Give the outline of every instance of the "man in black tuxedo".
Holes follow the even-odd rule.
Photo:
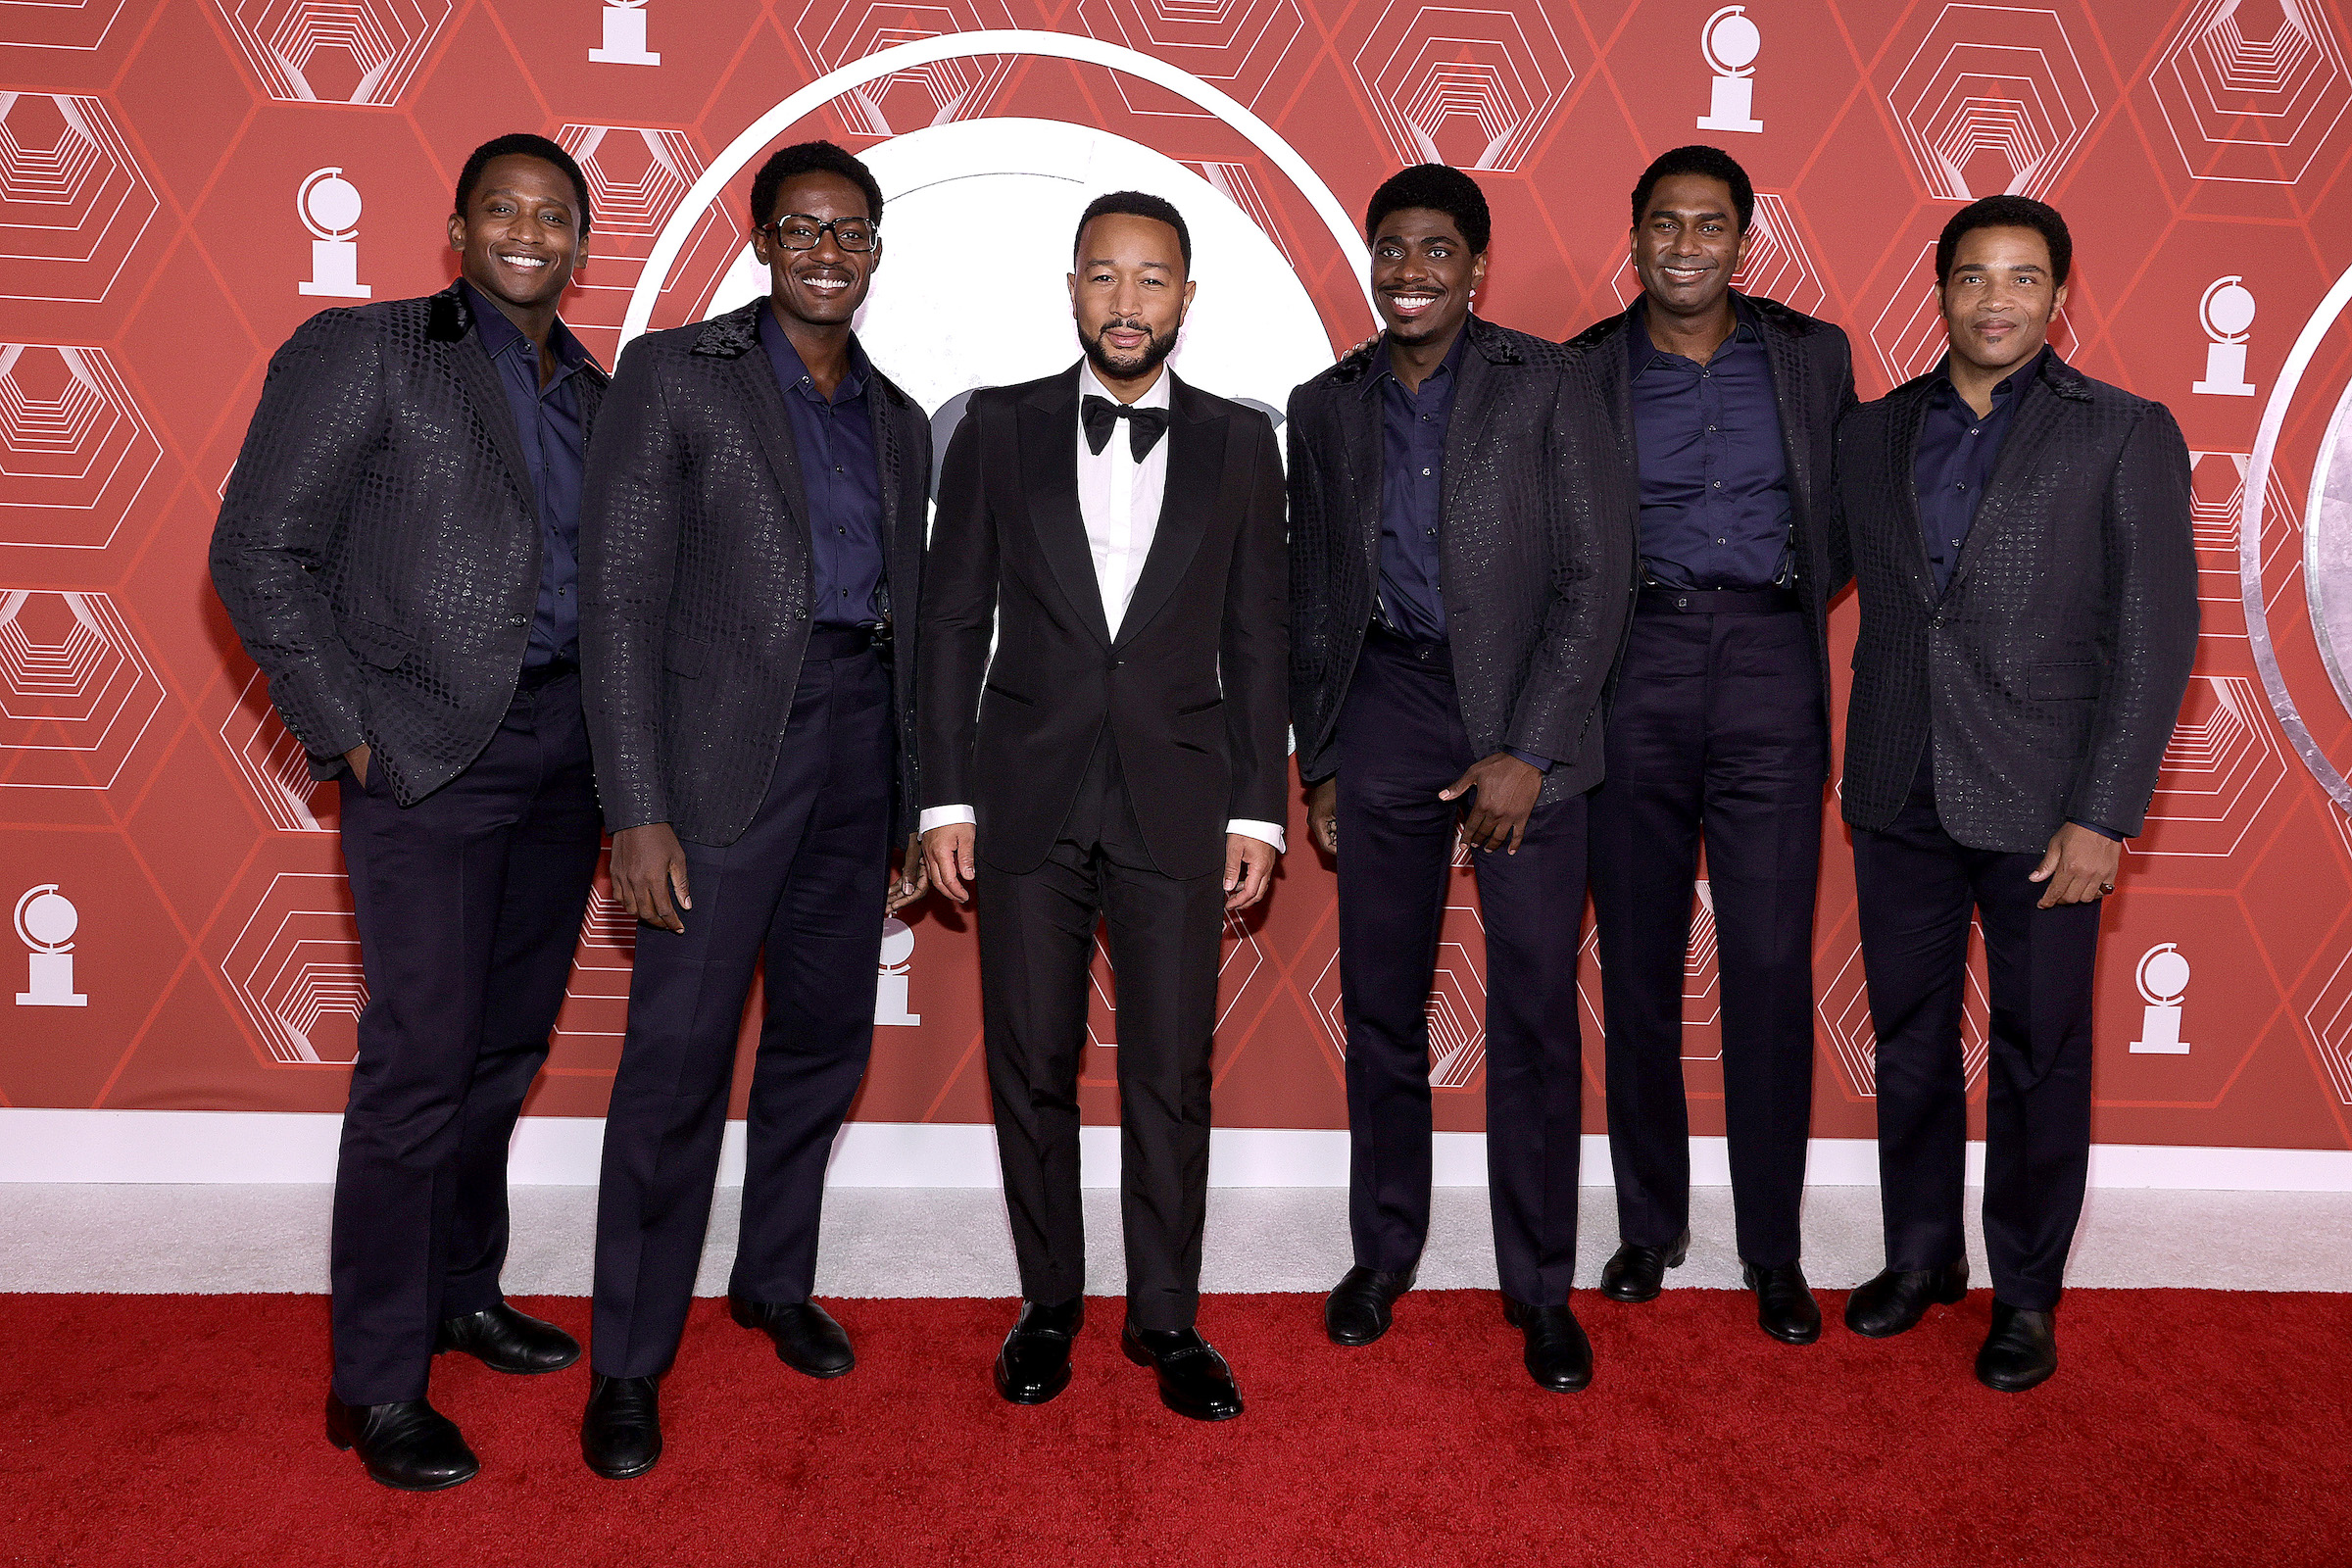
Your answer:
[[[586,1463],[609,1479],[645,1474],[662,1452],[657,1388],[679,1348],[712,1200],[742,1011],[763,951],[767,1006],[751,1086],[741,1230],[728,1295],[735,1322],[767,1333],[785,1364],[818,1379],[848,1374],[855,1355],[842,1327],[811,1299],[825,1165],[869,1055],[884,912],[921,892],[911,843],[906,880],[892,889],[889,860],[913,780],[912,673],[931,449],[925,413],[868,362],[851,326],[881,257],[882,192],[861,161],[827,141],[782,148],[754,177],[753,247],[770,272],[770,295],[703,322],[643,336],[624,351],[589,467],[583,518],[584,670],[598,782],[613,833],[613,895],[640,922],[625,1037],[605,1133],[598,1223],[591,1391],[581,1434]]]
[[[1862,941],[1874,1029],[1886,1268],[1848,1298],[1847,1325],[1874,1338],[1901,1333],[1968,1288],[1962,1218],[1967,1104],[1959,1025],[1972,909],[1984,931],[1990,994],[1984,1225],[1995,1295],[1976,1375],[1997,1391],[2034,1388],[2056,1369],[2053,1314],[2083,1196],[2090,1131],[2094,965],[2101,903],[2120,877],[2120,841],[2139,831],[2194,660],[2198,629],[2189,456],[2168,410],[2078,372],[2046,345],[2049,322],[2066,299],[2072,241],[2059,214],[2039,202],[2007,194],[1975,202],[1949,220],[1936,248],[1937,287],[1949,352],[1938,368],[1849,415],[1838,432],[1837,485],[1850,534],[1862,614],[1840,794],[1853,840]]]
[[[213,579],[286,725],[309,753],[313,777],[340,782],[341,830],[368,991],[338,1157],[332,1245],[334,1368],[327,1435],[386,1486],[426,1491],[464,1483],[479,1466],[461,1434],[425,1397],[432,1355],[457,1348],[508,1373],[551,1372],[577,1360],[576,1341],[506,1305],[498,1284],[508,1240],[507,1147],[563,1000],[602,835],[578,683],[577,524],[584,446],[605,390],[606,376],[558,318],[559,301],[586,248],[591,208],[581,172],[555,142],[519,133],[486,142],[465,162],[447,230],[462,277],[436,296],[326,311],[305,323],[273,359],[212,540]]]
[[[1210,1132],[1210,1054],[1225,913],[1262,900],[1281,847],[1286,776],[1282,692],[1285,654],[1282,477],[1273,432],[1265,416],[1187,385],[1164,367],[1193,295],[1189,231],[1172,204],[1136,191],[1093,201],[1078,228],[1068,285],[1084,360],[1046,379],[975,393],[946,455],[922,612],[923,838],[931,878],[960,903],[977,896],[986,1048],[1003,1173],[1025,1300],[995,1367],[998,1391],[1014,1403],[1043,1403],[1066,1387],[1085,1282],[1077,1102],[1095,928],[1104,920],[1117,984],[1128,1357],[1154,1367],[1163,1403],[1193,1419],[1225,1420],[1243,1409],[1229,1366],[1195,1329]]]
[[[1585,874],[1587,794],[1601,775],[1600,696],[1624,612],[1628,542],[1589,506],[1570,359],[1561,346],[1494,325],[1470,312],[1486,269],[1492,219],[1476,180],[1449,167],[1423,164],[1395,175],[1373,195],[1366,218],[1372,289],[1386,331],[1294,392],[1290,401],[1291,712],[1313,838],[1338,862],[1340,948],[1351,1149],[1350,1220],[1355,1263],[1327,1298],[1326,1333],[1343,1346],[1368,1345],[1389,1329],[1394,1301],[1413,1284],[1430,1205],[1432,1119],[1426,1008],[1446,881],[1458,835],[1473,850],[1486,943],[1488,1149],[1495,1243],[1507,1320],[1524,1331],[1524,1364],[1542,1387],[1574,1392],[1591,1381],[1592,1348],[1568,1302],[1576,1253],[1582,1063],[1575,979]]]
[[[1602,1293],[1623,1302],[1652,1300],[1689,1247],[1689,1125],[1682,1058],[1684,981],[1700,839],[1704,836],[1722,991],[1722,1061],[1738,1249],[1763,1330],[1788,1344],[1813,1344],[1822,1320],[1801,1269],[1799,1217],[1810,1122],[1814,1046],[1811,945],[1828,753],[1827,607],[1851,573],[1831,492],[1836,420],[1854,400],[1848,340],[1838,327],[1730,287],[1750,240],[1754,194],[1745,171],[1719,148],[1689,145],[1655,159],[1633,190],[1632,252],[1642,297],[1570,341],[1592,383],[1596,449],[1609,455],[1592,479],[1612,527],[1628,539],[1636,560],[1633,614],[1609,695],[1606,778],[1591,803],[1590,856],[1603,980],[1609,1127],[1621,1244],[1603,1270]]]

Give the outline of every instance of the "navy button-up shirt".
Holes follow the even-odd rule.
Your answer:
[[[1920,526],[1938,596],[1946,590],[2013,420],[2020,395],[2037,373],[2048,351],[2046,347],[1993,387],[1990,412],[1980,417],[1961,398],[1948,376],[1948,357],[1938,365],[1919,435],[1914,470]]]
[[[526,668],[578,660],[578,511],[584,467],[584,433],[573,376],[591,362],[585,349],[559,319],[547,345],[556,362],[556,373],[541,386],[536,345],[468,281],[461,284],[483,348],[499,374],[525,457],[536,507],[541,542],[541,565],[536,607],[523,662]]]
[[[1393,346],[1386,347],[1378,376],[1383,402],[1383,470],[1379,565],[1379,608],[1388,625],[1402,636],[1434,644],[1446,639],[1446,621],[1441,586],[1441,507],[1445,444],[1468,338],[1466,327],[1457,337],[1441,366],[1424,378],[1417,390],[1408,390],[1395,372]]]
[[[1644,306],[1630,318],[1629,369],[1640,486],[1639,545],[1645,576],[1663,585],[1692,588],[1760,588],[1787,581],[1792,564],[1789,524],[1791,512],[1786,456],[1767,352],[1755,325],[1741,309],[1734,333],[1705,364],[1655,347],[1646,330]]]
[[[848,626],[881,624],[889,614],[879,466],[868,397],[872,368],[861,347],[852,339],[848,367],[830,402],[823,397],[770,308],[759,312],[759,334],[782,390],[810,514],[813,622],[824,625]]]

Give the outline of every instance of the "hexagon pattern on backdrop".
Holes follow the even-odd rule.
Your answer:
[[[565,313],[609,363],[626,303],[665,226],[687,226],[655,324],[700,316],[741,246],[745,172],[709,211],[682,216],[686,191],[744,126],[802,84],[894,43],[979,28],[1057,29],[1156,56],[1252,108],[1354,213],[1398,162],[1437,156],[1477,170],[1496,218],[1487,315],[1558,339],[1630,300],[1625,193],[1650,154],[1714,139],[1747,164],[1762,194],[1741,284],[1845,325],[1866,398],[1933,367],[1940,348],[1929,258],[1942,220],[1969,196],[2013,189],[2054,201],[2075,220],[2079,264],[2058,342],[2083,369],[2168,403],[2193,447],[2202,640],[2199,669],[2110,922],[2101,986],[2102,1140],[2352,1147],[2352,826],[2281,728],[2247,612],[2321,753],[2352,762],[2352,732],[2304,612],[2303,519],[2315,450],[2352,367],[2352,335],[2325,334],[2283,420],[2248,543],[2243,515],[2259,421],[2291,343],[2352,256],[2347,0],[1846,0],[1746,7],[1761,43],[1751,62],[1713,60],[1702,45],[1715,0],[1384,0],[1343,9],[1286,0],[8,0],[0,5],[0,900],[53,883],[80,913],[76,976],[92,1002],[0,1031],[0,1102],[139,1106],[168,1082],[173,1106],[334,1109],[366,992],[334,833],[336,789],[316,784],[209,592],[203,541],[271,351],[314,310],[431,291],[451,275],[441,230],[452,177],[472,144],[513,128],[557,136],[581,159],[598,211],[592,261]],[[929,124],[1004,116],[1064,120],[1117,133],[1184,164],[1270,236],[1316,303],[1335,350],[1361,336],[1361,290],[1308,201],[1256,144],[1184,97],[1094,65],[996,54],[903,71],[838,99],[784,134],[862,146]],[[1274,897],[1228,929],[1221,985],[1217,1113],[1229,1125],[1335,1125],[1343,1066],[1333,874],[1309,849],[1299,801]],[[962,1120],[985,1114],[971,924],[932,907],[916,918],[901,1026],[883,1029],[862,1113]],[[1831,795],[1817,933],[1817,1132],[1868,1135],[1874,1063],[1847,849]],[[537,1110],[594,1114],[620,1046],[633,936],[599,877]],[[1474,875],[1464,857],[1452,870],[1428,1013],[1441,1126],[1482,1126],[1485,961]],[[1721,985],[1710,906],[1695,889],[1684,1047],[1696,1131],[1719,1132]],[[2132,963],[2169,943],[2186,963],[2185,1056],[2130,1054],[2143,1022]],[[1086,1114],[1115,1114],[1115,980],[1099,960]],[[1588,927],[1581,975],[1591,1128],[1602,1126],[1598,960]],[[2234,336],[2200,318],[2212,290],[2234,278],[2258,308]],[[2252,397],[2204,395],[2212,350],[2242,350]],[[1700,129],[1731,71],[1760,130]],[[1968,988],[1964,1048],[1981,1085],[1987,1003],[1980,970]],[[1840,702],[1855,614],[1849,601],[1832,622]],[[941,275],[935,285],[985,299],[986,276]],[[184,979],[131,1002],[128,973]],[[330,176],[344,207],[296,202]]]

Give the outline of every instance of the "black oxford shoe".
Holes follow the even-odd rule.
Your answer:
[[[658,1400],[658,1380],[652,1377],[611,1377],[599,1374],[592,1377],[591,1391],[581,1423],[580,1440],[584,1462],[597,1475],[616,1481],[645,1475],[662,1456],[662,1439]]]
[[[1990,1331],[1976,1360],[1976,1375],[1983,1384],[2001,1393],[2022,1393],[2047,1380],[2057,1368],[2053,1313],[2013,1307],[1995,1298],[1992,1303]]]
[[[765,1332],[774,1343],[780,1360],[794,1369],[814,1378],[829,1379],[846,1375],[855,1367],[855,1355],[846,1332],[824,1309],[811,1301],[789,1303],[760,1302],[729,1295],[730,1315],[738,1325]]]
[[[1141,1330],[1129,1323],[1122,1333],[1122,1347],[1130,1361],[1155,1369],[1160,1396],[1165,1407],[1183,1416],[1201,1421],[1223,1421],[1243,1414],[1243,1403],[1228,1362],[1194,1330],[1168,1331]]]
[[[326,1437],[338,1449],[356,1450],[370,1478],[387,1487],[410,1492],[437,1491],[463,1484],[476,1474],[480,1464],[455,1424],[421,1398],[359,1406],[345,1404],[330,1393],[325,1406]]]
[[[1849,1330],[1868,1337],[1885,1338],[1907,1332],[1921,1320],[1931,1305],[1957,1303],[1967,1293],[1968,1265],[1965,1259],[1936,1270],[1886,1270],[1852,1291],[1843,1315]]]
[[[1568,1304],[1536,1306],[1504,1297],[1504,1320],[1523,1332],[1525,1339],[1524,1364],[1536,1383],[1549,1392],[1580,1392],[1591,1383],[1593,1371],[1592,1347],[1585,1332]]]
[[[1326,1298],[1325,1320],[1328,1337],[1336,1344],[1351,1347],[1367,1346],[1381,1338],[1392,1326],[1394,1302],[1413,1287],[1418,1268],[1397,1272],[1377,1271],[1360,1265],[1350,1268]]]
[[[1004,1341],[994,1366],[994,1383],[1001,1396],[1009,1402],[1026,1405],[1041,1404],[1056,1396],[1070,1382],[1073,1342],[1084,1321],[1083,1297],[1053,1306],[1024,1299],[1016,1323]]]
[[[582,1353],[578,1342],[557,1326],[531,1317],[503,1302],[489,1309],[442,1321],[436,1341],[436,1353],[453,1350],[474,1356],[492,1369],[503,1373],[531,1374],[557,1371],[574,1364]]]
[[[1612,1299],[1632,1303],[1652,1300],[1661,1294],[1664,1270],[1680,1267],[1686,1259],[1691,1236],[1687,1228],[1669,1249],[1622,1243],[1604,1266],[1599,1290]]]
[[[1791,1345],[1811,1345],[1819,1339],[1823,1319],[1800,1265],[1795,1261],[1768,1268],[1743,1263],[1743,1282],[1756,1295],[1758,1325],[1773,1338]]]

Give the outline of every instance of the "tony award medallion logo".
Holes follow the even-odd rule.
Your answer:
[[[1752,116],[1753,64],[1760,51],[1760,29],[1745,14],[1745,6],[1734,4],[1715,11],[1701,27],[1701,53],[1713,74],[1710,112],[1696,120],[1696,127],[1707,130],[1760,133],[1764,125]]]
[[[2130,1044],[2131,1054],[2187,1054],[2191,1047],[2180,1039],[2181,998],[2191,975],[2190,966],[2174,944],[2164,943],[2147,951],[2140,959],[2134,978],[2145,1004],[2140,1038]]]
[[[2256,313],[2256,301],[2237,274],[2218,279],[2207,287],[2200,304],[2200,320],[2209,337],[2205,377],[2191,385],[2195,394],[2252,397],[2257,389],[2245,377],[2249,328]]]
[[[359,190],[344,178],[338,166],[315,170],[298,187],[298,214],[313,236],[313,277],[298,284],[299,293],[306,296],[364,299],[371,297],[371,287],[357,280],[356,225],[364,207]]]
[[[903,921],[893,916],[884,919],[874,1021],[876,1025],[917,1026],[922,1019],[908,1010],[910,961],[915,942],[914,932]]]
[[[27,990],[17,995],[17,1005],[85,1007],[87,997],[74,991],[73,938],[79,922],[76,907],[59,893],[57,884],[41,884],[27,890],[15,905],[14,919],[17,933],[29,949]]]
[[[647,0],[607,0],[602,15],[602,47],[592,47],[588,52],[589,62],[659,67],[662,56],[648,49]]]

